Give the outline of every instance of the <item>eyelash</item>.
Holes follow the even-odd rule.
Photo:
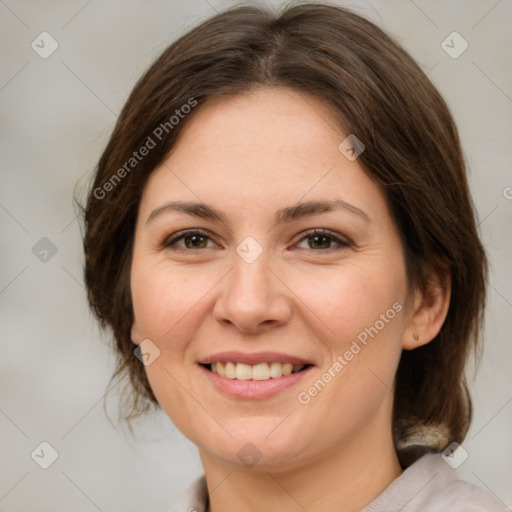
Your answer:
[[[339,248],[317,249],[319,250],[311,249],[315,252],[330,252],[344,249],[352,247],[352,243],[345,239],[340,238],[332,231],[325,229],[314,229],[304,234],[304,236],[296,243],[299,243],[309,238],[316,236],[322,236],[330,239],[338,244]],[[161,244],[163,248],[168,248],[180,252],[185,252],[198,251],[205,248],[194,249],[190,248],[184,248],[176,246],[176,242],[187,237],[188,236],[199,235],[205,238],[212,240],[209,234],[201,230],[188,230],[169,237]]]

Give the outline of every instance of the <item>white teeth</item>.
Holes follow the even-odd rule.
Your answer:
[[[293,368],[293,364],[289,363],[286,363],[282,365],[283,375],[290,375],[292,372]]]
[[[252,366],[252,379],[255,380],[268,380],[270,377],[270,372],[269,365],[266,363],[262,363],[257,365]]]
[[[235,363],[231,362],[227,362],[225,366],[225,377],[232,379],[236,379],[236,367]],[[218,365],[222,363],[217,363]]]
[[[252,377],[252,369],[250,365],[245,364],[241,363],[237,363],[236,366],[236,379],[239,380],[250,380]]]
[[[306,365],[298,364],[273,362],[269,363],[263,363],[252,365],[243,363],[223,362],[211,363],[211,370],[220,376],[240,380],[267,380],[271,378],[277,378],[295,373],[303,369]]]
[[[270,365],[270,377],[273,378],[277,378],[282,376],[283,375],[282,368],[282,364],[277,362],[272,362]]]

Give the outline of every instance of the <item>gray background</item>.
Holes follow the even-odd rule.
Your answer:
[[[114,364],[111,350],[87,310],[83,285],[80,229],[72,203],[73,188],[84,189],[131,88],[153,59],[174,39],[205,18],[235,3],[217,0],[141,1],[0,1],[0,152],[1,158],[0,219],[1,233],[0,288],[2,351],[0,362],[0,511],[95,511],[132,511],[165,510],[171,506],[195,476],[203,472],[196,450],[161,413],[138,421],[135,440],[115,421],[118,389],[109,392],[107,406],[112,422],[106,416],[101,402]],[[460,476],[493,492],[511,508],[512,504],[512,347],[509,336],[512,331],[511,245],[512,203],[511,143],[512,119],[512,76],[510,64],[512,0],[476,1],[374,0],[357,2],[340,2],[371,19],[394,35],[411,52],[447,100],[458,124],[470,171],[470,181],[481,224],[480,229],[492,263],[484,357],[477,377],[471,385],[476,410],[472,427],[464,445],[470,456],[459,468]],[[43,440],[58,450],[59,458],[45,471],[30,456]],[[48,31],[60,46],[45,60],[31,48],[31,43],[42,31]],[[444,51],[440,43],[455,30],[469,43],[469,48],[455,60]],[[42,237],[48,237],[58,250],[44,262],[31,250]]]

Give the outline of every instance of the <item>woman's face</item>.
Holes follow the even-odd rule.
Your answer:
[[[131,286],[135,318],[131,338],[145,351],[151,354],[145,369],[156,398],[175,425],[199,447],[201,456],[236,464],[258,463],[260,467],[291,468],[358,445],[368,450],[389,438],[394,380],[408,318],[405,307],[407,286],[402,245],[381,190],[366,174],[343,142],[347,135],[340,132],[328,107],[315,98],[287,89],[266,89],[234,98],[218,99],[193,113],[170,157],[150,175],[139,209],[131,273]],[[332,203],[331,209],[315,203]]]

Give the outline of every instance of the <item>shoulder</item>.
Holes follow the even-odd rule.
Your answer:
[[[508,512],[508,508],[498,499],[484,489],[459,479],[455,470],[450,467],[443,459],[441,454],[426,454],[410,466],[395,480],[389,485],[387,489],[365,508],[363,512],[383,512],[394,509],[399,505],[401,512]]]
[[[208,491],[204,474],[197,477],[191,484],[175,505],[168,512],[206,512],[208,501]]]
[[[443,460],[440,454],[427,454],[422,457],[412,464],[396,479],[371,503],[361,512],[388,512],[393,509],[401,512],[510,512],[505,504],[484,489],[459,479],[456,472]],[[194,480],[178,502],[169,512],[205,512],[208,504],[208,494],[205,476],[201,475]]]
[[[448,510],[470,512],[508,512],[509,510],[505,505],[492,495],[483,489],[467,482],[458,480],[441,491],[428,502],[428,506],[424,508],[425,512],[445,512]]]

